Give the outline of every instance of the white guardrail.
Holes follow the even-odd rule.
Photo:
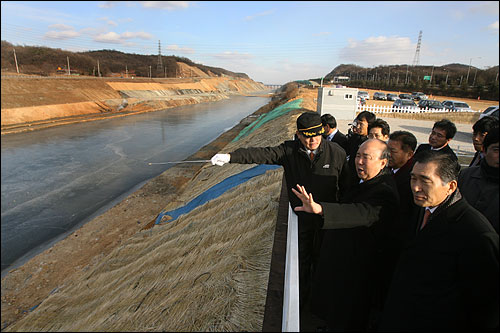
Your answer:
[[[403,108],[392,107],[391,105],[362,105],[357,104],[357,111],[369,111],[375,113],[445,113],[454,112],[446,109],[422,108],[417,107]],[[473,112],[474,113],[478,111],[471,111],[458,111],[458,113],[469,113]]]
[[[286,255],[284,292],[283,303],[282,332],[300,332],[299,288],[299,271],[298,248],[298,218],[289,204]]]

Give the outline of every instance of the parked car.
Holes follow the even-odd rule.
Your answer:
[[[447,100],[442,102],[443,106],[445,107],[447,111],[452,112],[474,112],[469,106],[467,103],[459,101]]]
[[[366,100],[363,97],[357,96],[357,103],[361,105],[362,106],[364,106],[366,104]]]
[[[358,91],[358,96],[364,98],[365,100],[369,100],[370,98],[369,93],[365,91]]]
[[[411,94],[403,93],[401,94],[399,94],[399,98],[402,99],[413,100],[412,96]]]
[[[386,96],[387,100],[390,101],[395,101],[399,98],[397,94],[389,93]]]
[[[491,106],[485,109],[480,115],[479,119],[480,119],[486,116],[490,116],[495,117],[498,119],[499,119],[499,105],[495,105],[497,106]]]
[[[428,109],[444,111],[445,109],[441,102],[434,100],[422,99],[418,104],[419,108],[422,109]]]
[[[399,99],[394,102],[392,106],[393,112],[410,111],[414,112],[419,110],[417,106],[413,100],[405,99]]]
[[[373,95],[373,99],[376,100],[387,100],[386,94],[382,92],[375,92]]]
[[[419,101],[425,99],[429,98],[424,93],[420,92],[412,92],[412,94],[411,95],[413,100]]]

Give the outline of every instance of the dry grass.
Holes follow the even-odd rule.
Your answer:
[[[164,224],[138,233],[118,247],[97,266],[72,284],[62,288],[46,299],[36,310],[6,329],[6,331],[261,331],[272,247],[282,175],[281,168],[256,177],[170,223]],[[229,144],[223,151],[228,152],[240,147],[251,146],[273,146],[293,137],[296,118],[302,111],[294,111],[264,125],[243,139]],[[207,166],[186,186],[187,190],[174,202],[169,203],[164,209],[177,208],[220,181],[253,165],[230,165],[221,167]],[[285,129],[281,131],[271,130],[277,128]]]

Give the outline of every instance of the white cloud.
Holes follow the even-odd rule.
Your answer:
[[[65,30],[63,31],[49,31],[44,35],[44,39],[48,39],[61,40],[73,38],[78,37],[82,34],[73,30]]]
[[[250,21],[255,19],[259,17],[266,16],[273,14],[274,11],[273,10],[269,10],[267,11],[266,11],[252,15],[247,16],[245,17],[245,21]]]
[[[391,37],[380,36],[378,37],[371,37],[363,41],[359,41],[352,39],[348,39],[348,45],[340,50],[339,55],[339,61],[346,63],[354,63],[359,65],[372,66],[387,64],[402,64],[409,63],[416,48],[414,44],[411,43],[410,38],[406,37],[391,36]]]
[[[102,43],[122,44],[126,45],[126,40],[131,39],[150,39],[153,37],[149,33],[141,32],[125,32],[120,34],[113,32],[109,32],[105,33],[100,33],[94,37],[94,41]]]
[[[62,24],[53,24],[48,27],[51,29],[56,29],[54,30],[50,30],[44,34],[43,38],[45,39],[58,40],[63,40],[78,37],[82,34],[74,30],[74,28],[68,25]]]
[[[138,32],[127,32],[129,31],[122,33],[121,36],[124,39],[131,39],[135,38],[142,39],[146,39],[148,40],[152,38],[152,35],[148,33],[142,31]]]
[[[193,54],[195,53],[194,49],[186,47],[178,47],[180,46],[173,44],[175,45],[168,45],[166,48],[167,51],[170,51],[178,53],[189,54]]]
[[[62,24],[53,24],[48,26],[50,29],[63,30],[74,30],[74,28],[68,25]]]
[[[114,1],[106,1],[104,2],[99,4],[98,7],[103,8],[110,8],[115,7],[113,6],[117,3]]]
[[[120,35],[114,32],[109,32],[107,33],[103,33],[98,35],[94,37],[94,41],[102,43],[108,43],[121,44],[124,42],[123,41],[120,36]]]
[[[119,25],[114,21],[111,20],[107,17],[103,17],[98,19],[101,21],[105,21],[108,25],[117,26]]]
[[[487,29],[493,32],[494,33],[499,34],[499,22],[498,20],[493,23],[489,25],[488,25]]]
[[[255,57],[252,54],[227,51],[223,52],[214,54],[207,54],[211,58],[210,62],[213,62],[217,64],[216,66],[220,67],[225,68],[232,71],[239,72],[245,72],[245,69],[253,65],[252,59]],[[230,68],[241,68],[237,70],[228,69]]]
[[[171,11],[174,10],[184,9],[189,7],[189,1],[140,1],[140,2],[144,8],[148,8],[163,9]]]
[[[252,58],[254,57],[250,54],[246,53],[242,53],[226,51],[221,53],[216,54],[212,54],[211,56],[218,59],[229,61],[236,61],[247,60]]]

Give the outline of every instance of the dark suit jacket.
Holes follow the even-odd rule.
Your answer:
[[[344,134],[339,131],[337,131],[337,132],[330,141],[335,142],[341,146],[344,150],[345,151],[347,151],[347,138]]]
[[[444,154],[449,154],[454,160],[458,160],[458,158],[454,152],[448,144],[445,147],[438,150],[437,151]],[[419,153],[423,151],[427,151],[431,150],[431,148],[430,144],[420,144],[416,151],[415,152],[415,156]]]
[[[292,208],[303,205],[301,201],[291,190],[298,184],[304,186],[308,192],[313,194],[314,198],[319,201],[337,202],[342,192],[349,186],[348,181],[350,177],[345,153],[338,144],[323,139],[312,162],[300,141],[297,139],[293,141],[286,141],[276,147],[258,147],[240,148],[231,153],[231,163],[250,164],[254,163],[263,164],[274,164],[283,166],[288,190],[289,200]],[[297,212],[299,219],[299,229],[314,229],[313,223],[301,223],[305,220],[314,220],[317,228],[321,222],[321,218],[316,215],[303,212]]]
[[[410,184],[410,179],[411,171],[413,167],[414,163],[414,159],[412,157],[408,162],[399,169],[393,176],[396,183],[397,188],[400,199],[399,216],[399,220],[397,224],[398,235],[398,239],[402,242],[404,237],[404,234],[408,227],[408,224],[412,217],[414,212],[418,208],[414,202]]]
[[[398,210],[399,200],[395,183],[390,172],[384,170],[376,177],[366,182],[354,186],[341,199],[341,203],[329,203],[321,202],[324,212],[324,224],[323,229],[336,229],[334,230],[325,230],[318,266],[314,279],[312,295],[313,312],[329,321],[329,328],[333,330],[364,330],[371,305],[374,290],[379,287],[379,283],[386,264],[384,259],[388,249],[387,237]]]
[[[426,226],[420,231],[417,231],[422,219],[424,209],[420,208],[409,230],[409,239],[402,251],[391,285],[379,327],[379,331],[446,331],[498,329],[499,317],[499,290],[498,286],[499,272],[499,237],[485,217],[463,200],[458,189],[430,216]]]
[[[490,222],[497,233],[500,231],[499,226],[499,181],[498,168],[493,168],[488,166],[487,162],[483,159],[479,166],[464,168],[461,172],[458,179],[458,185],[460,190],[467,202],[483,214]]]

